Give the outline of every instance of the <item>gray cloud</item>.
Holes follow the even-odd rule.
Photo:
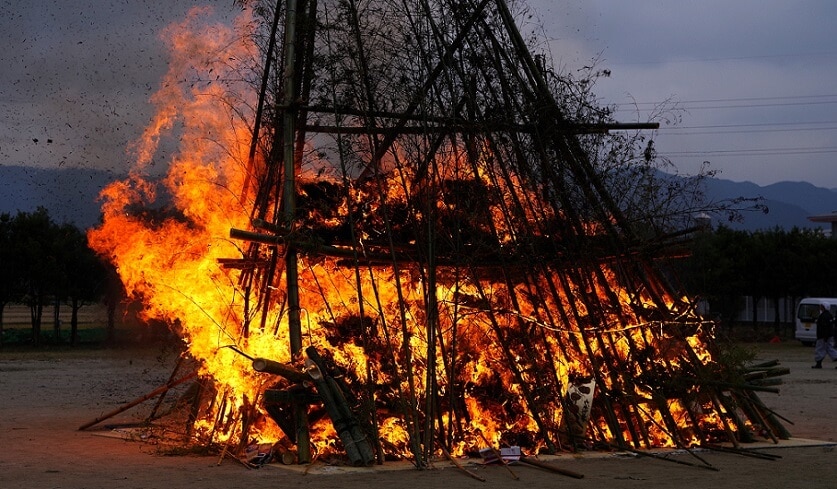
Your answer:
[[[618,104],[625,110],[617,114],[621,120],[644,120],[655,103],[669,99],[680,102],[682,122],[673,128],[665,126],[655,137],[659,151],[670,158],[680,172],[694,173],[706,159],[722,178],[768,184],[783,180],[809,181],[825,187],[837,188],[837,173],[832,162],[837,154],[837,118],[833,115],[837,100],[837,91],[832,81],[837,75],[837,50],[832,20],[837,18],[837,3],[824,1],[734,1],[712,0],[696,2],[594,0],[579,7],[563,6],[547,0],[531,0],[535,9],[543,12],[552,53],[567,70],[576,69],[598,57],[600,67],[612,69],[612,78],[600,81],[596,90],[604,102]],[[574,22],[559,21],[564,14]]]

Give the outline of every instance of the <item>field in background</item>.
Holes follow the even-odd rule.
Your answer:
[[[126,307],[116,313],[113,341],[120,343],[141,343],[156,340],[167,333],[167,328],[161,324],[148,324],[138,319],[133,307]],[[2,341],[3,345],[28,344],[32,342],[30,311],[27,306],[15,304],[6,306],[3,312],[3,328]],[[82,343],[100,343],[107,340],[107,312],[105,306],[101,304],[83,306],[78,312],[78,341]],[[44,307],[41,323],[41,343],[47,344],[68,342],[70,336],[71,308],[63,305],[59,311],[59,340],[56,342],[54,308],[50,306]]]
[[[3,324],[4,328],[27,328],[31,326],[30,312],[29,307],[22,305],[7,305],[3,312]],[[95,304],[82,307],[78,313],[78,320],[79,328],[94,326],[105,326],[107,321],[107,315],[106,308],[100,304]],[[54,321],[54,310],[52,306],[48,306],[43,309],[42,326],[52,328]],[[60,309],[59,319],[62,324],[62,328],[69,328],[71,317],[71,308],[63,305]]]

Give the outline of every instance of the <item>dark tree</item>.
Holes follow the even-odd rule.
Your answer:
[[[105,289],[107,277],[106,266],[98,256],[88,247],[86,235],[74,226],[64,225],[59,228],[59,237],[57,254],[60,258],[59,264],[60,268],[59,276],[62,281],[60,289],[61,298],[71,307],[70,344],[76,344],[78,337],[78,312],[82,307],[96,302],[101,299]]]
[[[4,213],[0,215],[0,345],[2,345],[4,336],[4,315],[5,307],[10,303],[19,299],[19,293],[21,281],[19,262],[16,258],[18,252],[13,237],[13,219],[10,214]]]
[[[32,332],[32,344],[37,345],[41,343],[41,327],[44,306],[48,304],[52,296],[53,284],[56,278],[57,258],[53,245],[55,238],[55,226],[48,214],[47,210],[41,207],[32,213],[19,212],[13,221],[13,233],[14,247],[17,251],[17,259],[21,267],[24,296],[24,303],[29,307]]]
[[[679,265],[687,293],[700,296],[708,300],[712,310],[726,322],[734,322],[744,296],[753,296],[753,308],[761,298],[772,299],[776,305],[775,316],[777,333],[781,326],[778,321],[781,316],[778,309],[781,298],[785,298],[795,303],[797,299],[808,296],[834,296],[837,292],[837,241],[818,231],[795,229],[788,231],[779,229],[755,232],[736,231],[722,226],[715,230],[698,233],[691,243],[688,258],[682,261]]]
[[[9,302],[21,302],[30,308],[31,342],[36,345],[41,343],[43,310],[45,306],[53,305],[54,341],[61,341],[60,318],[60,309],[63,304],[68,304],[72,310],[70,342],[74,344],[77,340],[79,309],[100,299],[107,283],[105,266],[99,258],[87,245],[85,234],[76,227],[69,224],[56,225],[43,207],[31,213],[19,212],[13,217],[7,214],[0,215],[0,333],[2,329],[2,311]]]

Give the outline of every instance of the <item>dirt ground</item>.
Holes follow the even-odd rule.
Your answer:
[[[274,464],[253,470],[234,460],[217,456],[167,455],[156,444],[124,438],[111,426],[143,419],[154,405],[152,400],[82,432],[77,428],[163,385],[170,375],[175,361],[158,350],[131,349],[48,352],[0,352],[0,488],[197,488],[206,489],[299,487],[365,489],[376,487],[425,488],[429,487],[494,488],[533,487],[661,488],[712,487],[765,488],[837,487],[837,370],[830,363],[820,370],[811,369],[813,349],[794,342],[746,345],[757,352],[757,360],[779,360],[791,373],[783,377],[780,394],[760,393],[763,402],[794,424],[787,425],[794,439],[766,445],[762,452],[774,456],[768,459],[725,453],[701,451],[691,454],[673,451],[662,453],[666,460],[611,453],[568,454],[548,459],[549,464],[584,475],[580,480],[527,466],[515,466],[509,471],[500,466],[484,466],[462,460],[466,467],[484,481],[473,478],[446,461],[437,462],[432,469],[421,471],[395,464],[357,469],[316,464],[305,473],[305,467]],[[697,457],[712,465],[708,470]]]

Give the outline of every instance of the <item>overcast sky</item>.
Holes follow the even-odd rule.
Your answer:
[[[722,178],[765,185],[779,181],[808,181],[822,187],[837,188],[834,159],[837,155],[837,39],[837,1],[705,0],[698,2],[655,0],[530,0],[544,25],[549,47],[559,69],[572,72],[598,59],[598,67],[611,70],[611,77],[598,82],[596,91],[604,104],[619,104],[618,120],[627,122],[648,120],[649,112],[666,100],[679,121],[666,125],[654,136],[659,153],[671,159],[680,173],[692,174],[707,160]],[[0,164],[101,167],[123,171],[126,144],[139,135],[150,116],[148,101],[165,69],[166,55],[158,36],[165,24],[182,19],[187,9],[202,2],[179,0],[32,0],[0,0]],[[212,1],[221,16],[234,13],[232,0]]]
[[[764,185],[781,181],[808,181],[827,188],[837,188],[837,28],[837,2],[826,0],[793,1],[785,0],[702,0],[698,2],[658,0],[588,0],[577,2],[531,0],[544,23],[553,55],[567,70],[581,67],[598,58],[599,67],[611,69],[612,77],[598,82],[596,91],[604,102],[619,104],[618,120],[645,121],[650,110],[667,100],[678,103],[680,119],[675,125],[663,125],[655,140],[659,153],[670,158],[681,172],[694,173],[703,161],[709,161],[721,178]]]

